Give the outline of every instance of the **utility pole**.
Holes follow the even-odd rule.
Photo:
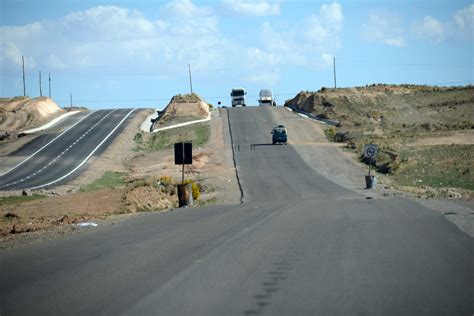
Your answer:
[[[49,98],[51,98],[51,78],[50,73],[48,73],[48,77],[49,81],[48,79],[49,83]]]
[[[40,93],[40,97],[42,97],[42,90],[41,75],[41,70],[39,70],[39,83]]]
[[[192,80],[191,71],[190,64],[188,64],[189,75],[190,85],[191,95],[193,92],[192,84]]]
[[[72,109],[72,93],[70,93],[70,106]]]
[[[25,74],[24,61],[24,57],[22,54],[22,61],[23,77],[23,85],[24,95],[26,98],[26,93],[25,78]]]
[[[336,68],[335,57],[333,57],[333,65],[334,81],[334,89],[338,88],[337,87],[336,82]]]

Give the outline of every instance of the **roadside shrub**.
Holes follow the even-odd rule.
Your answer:
[[[198,184],[193,181],[194,180],[189,179],[187,180],[185,180],[184,184],[191,184],[192,188],[192,192],[193,200],[198,200],[200,196],[200,190]]]
[[[400,162],[396,160],[394,160],[392,156],[381,150],[379,150],[377,154],[376,158],[371,161],[370,159],[364,157],[363,154],[360,157],[360,161],[368,165],[370,164],[370,165],[374,166],[376,170],[380,173],[385,174],[393,174],[397,170],[400,168]]]
[[[327,140],[333,141],[336,134],[336,128],[331,126],[332,127],[327,128],[325,131],[326,137],[329,139]]]
[[[349,132],[336,132],[333,138],[335,142],[346,142],[351,141],[350,134],[349,136]]]
[[[133,139],[136,143],[142,143],[143,139],[143,135],[140,133],[136,133]]]
[[[166,185],[168,185],[172,184],[172,177],[170,176],[160,176],[159,180],[161,184]]]

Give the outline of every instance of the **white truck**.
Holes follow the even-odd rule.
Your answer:
[[[238,88],[233,88],[230,95],[232,100],[232,107],[234,107],[238,105],[245,106],[246,106],[246,98],[245,96],[247,93],[244,88],[240,87],[236,87]]]
[[[261,89],[259,94],[259,98],[258,103],[259,101],[259,106],[270,105],[271,105],[275,106],[276,104],[273,97],[273,93],[271,89]]]

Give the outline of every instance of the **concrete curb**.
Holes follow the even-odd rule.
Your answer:
[[[150,131],[152,125],[151,120],[152,119],[157,115],[155,114],[150,114],[140,126],[140,130],[147,133],[155,133],[161,131],[180,127],[198,123],[209,121],[211,120],[211,116],[212,112],[216,110],[210,110],[207,118],[191,121],[186,122],[160,128]]]
[[[53,126],[64,119],[68,117],[76,114],[82,111],[72,111],[67,113],[60,115],[62,116],[57,117],[48,123],[42,126],[32,129],[21,132],[23,134],[30,134],[38,132],[49,128]]]

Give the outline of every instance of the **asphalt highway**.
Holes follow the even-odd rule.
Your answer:
[[[290,145],[271,145],[271,127],[286,123],[274,121],[270,108],[247,108],[228,109],[236,165],[243,193],[242,204],[181,209],[159,214],[147,214],[135,219],[34,246],[1,252],[0,283],[0,315],[46,314],[51,315],[95,315],[99,314],[146,315],[472,315],[474,311],[474,240],[437,213],[412,201],[397,198],[371,199],[336,185],[313,171]]]
[[[72,179],[85,169],[87,160],[93,155],[97,155],[106,148],[126,124],[126,120],[132,117],[133,113],[131,109],[120,109],[116,110],[99,110],[83,116],[70,127],[60,126],[66,130],[58,136],[53,133],[45,133],[11,155],[24,156],[24,160],[0,176],[0,190],[34,189],[54,187]]]

